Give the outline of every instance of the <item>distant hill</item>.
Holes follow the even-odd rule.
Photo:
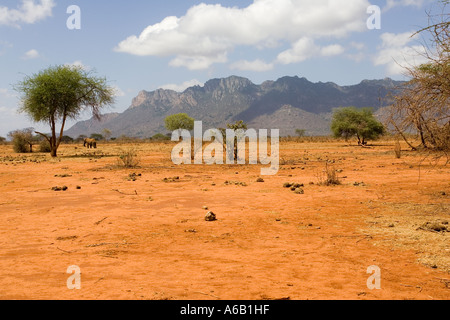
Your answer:
[[[250,128],[279,129],[281,135],[295,135],[295,129],[305,129],[308,135],[324,135],[329,134],[330,119],[333,108],[347,106],[372,107],[376,110],[390,103],[383,98],[401,83],[388,78],[381,80],[365,80],[354,86],[340,86],[332,82],[322,83],[312,83],[305,78],[293,77],[284,77],[274,81],[266,81],[258,86],[248,79],[236,76],[225,78],[208,80],[203,86],[193,86],[183,92],[161,89],[150,92],[142,91],[133,99],[130,107],[122,113],[113,113],[105,114],[100,122],[93,119],[77,123],[64,133],[75,138],[82,134],[87,135],[100,132],[105,128],[109,129],[114,137],[124,136],[146,138],[158,133],[165,133],[164,120],[167,115],[185,112],[195,119],[203,121],[203,129],[226,127],[226,124],[238,120],[244,120]]]

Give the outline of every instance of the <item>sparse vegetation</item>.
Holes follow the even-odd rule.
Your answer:
[[[428,62],[418,66],[405,67],[405,71],[411,80],[400,88],[400,93],[394,96],[394,104],[390,109],[390,113],[387,122],[404,140],[413,150],[419,149],[408,138],[406,134],[412,132],[418,135],[421,148],[446,154],[450,151],[450,87],[449,83],[450,73],[450,39],[449,26],[450,15],[444,14],[450,1],[441,1],[443,11],[433,15],[429,15],[430,26],[419,31],[420,35],[428,34],[432,46],[424,45],[425,52],[424,57]]]
[[[337,170],[334,166],[330,165],[326,161],[325,168],[325,169],[317,175],[319,185],[331,186],[334,185],[340,185],[341,183],[340,179],[339,179]]]
[[[75,140],[71,137],[66,135],[62,137],[61,142],[64,143],[73,143]]]
[[[376,140],[385,133],[385,129],[382,123],[379,122],[374,116],[371,108],[364,108],[358,109],[354,107],[338,108],[334,112],[331,127],[331,129],[335,137],[343,137],[347,140],[352,137],[356,136],[358,140],[358,145],[366,145],[368,140]]]
[[[48,141],[44,139],[39,142],[39,152],[44,153],[50,153],[51,151],[51,147]]]
[[[28,128],[26,129],[20,130],[16,130],[9,133],[8,135],[12,142],[14,152],[19,153],[32,153],[33,151],[33,146],[36,142],[36,140],[33,136],[33,128]]]
[[[296,129],[295,132],[298,138],[299,137],[301,138],[305,136],[306,132],[306,130],[302,129]]]
[[[90,135],[91,140],[92,139],[95,139],[97,141],[101,141],[105,139],[103,135],[98,133],[94,133]]]
[[[134,168],[138,166],[140,162],[137,151],[134,147],[128,147],[130,148],[123,149],[119,152],[118,163],[120,167],[130,168]]]
[[[151,138],[151,140],[156,141],[165,141],[170,140],[170,137],[161,133],[158,133],[154,135]]]
[[[112,133],[109,129],[105,128],[102,131],[102,135],[107,142],[111,137],[112,135]]]

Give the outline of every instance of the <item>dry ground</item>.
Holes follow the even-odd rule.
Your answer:
[[[281,146],[281,168],[276,176],[263,176],[264,182],[257,182],[261,166],[173,165],[170,160],[171,144],[153,143],[135,145],[141,159],[139,167],[131,169],[117,168],[117,156],[125,146],[100,144],[97,150],[88,150],[76,145],[62,145],[58,161],[42,154],[18,155],[13,153],[10,146],[0,146],[0,299],[234,299],[445,299],[450,297],[450,247],[449,243],[450,229],[450,168],[425,160],[418,154],[405,151],[400,159],[395,159],[392,142],[379,142],[374,147],[362,148],[341,142],[313,143],[283,142]],[[338,170],[342,184],[335,186],[317,185],[327,162]],[[81,270],[81,290],[67,289],[67,267],[77,265]],[[374,265],[381,269],[381,289],[369,289],[367,268]],[[304,183],[304,194],[296,194],[282,185],[286,182]],[[203,219],[207,211],[204,206],[217,215],[217,221],[208,222]],[[53,191],[53,187],[67,186],[67,191]],[[230,184],[225,181],[238,181],[246,184]]]

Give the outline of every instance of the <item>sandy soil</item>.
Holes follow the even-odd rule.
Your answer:
[[[450,228],[450,169],[423,159],[420,155],[405,151],[400,159],[395,159],[392,142],[379,142],[374,147],[362,148],[341,142],[313,143],[281,143],[281,169],[275,176],[260,176],[261,166],[173,165],[170,160],[171,144],[140,144],[135,146],[140,158],[139,168],[117,168],[118,154],[127,147],[118,145],[101,145],[95,150],[87,150],[77,145],[63,145],[57,161],[44,154],[18,155],[13,153],[10,146],[0,146],[0,298],[5,299],[171,299],[184,300],[231,299],[235,300],[288,299],[450,299],[450,233],[426,228],[426,222],[439,223]],[[318,185],[327,162],[337,170],[342,183],[336,186]],[[68,266],[77,265],[81,271],[81,290],[68,290]],[[374,265],[381,269],[381,289],[369,289],[367,268]],[[304,194],[296,194],[282,185],[286,182],[304,183]],[[209,209],[217,215],[217,221],[207,222],[204,218]],[[53,187],[67,186],[67,191],[53,191]],[[225,181],[238,181],[246,184],[230,184]],[[263,182],[255,182],[259,176]]]

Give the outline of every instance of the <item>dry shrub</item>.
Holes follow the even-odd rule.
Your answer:
[[[133,168],[138,166],[140,162],[140,160],[136,149],[132,147],[126,149],[122,149],[119,153],[118,164],[118,166],[128,168]]]
[[[336,168],[333,166],[329,166],[327,162],[326,165],[325,169],[322,173],[318,174],[318,184],[321,185],[331,186],[332,185],[338,185],[342,184],[338,176]]]

